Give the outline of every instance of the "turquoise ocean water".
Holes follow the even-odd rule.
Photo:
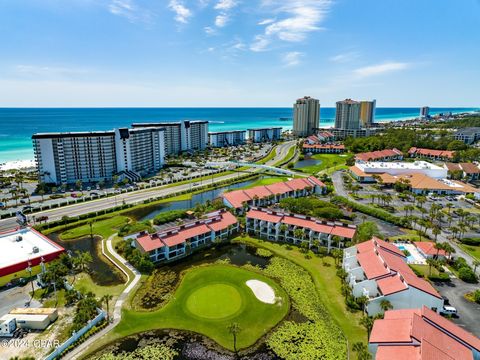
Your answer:
[[[193,120],[210,120],[209,131],[234,130],[241,130],[256,127],[266,127],[279,126],[289,130],[292,126],[292,108],[0,108],[0,163],[8,161],[33,159],[31,135],[38,132],[110,130],[116,127],[126,127],[135,122],[170,121],[176,121],[184,119]],[[376,108],[376,122],[403,120],[417,117],[419,113],[419,108]],[[321,127],[329,127],[333,125],[335,114],[335,108],[326,108],[321,108],[320,123]],[[432,115],[451,111],[455,113],[478,110],[478,108],[431,108]],[[289,118],[284,122],[279,118]]]

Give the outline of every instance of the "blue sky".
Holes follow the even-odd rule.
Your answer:
[[[377,106],[479,106],[480,60],[480,0],[136,0],[0,0],[0,106],[290,106],[296,98],[307,95],[319,98],[323,106],[333,106],[336,101],[344,98],[367,99],[377,98]]]

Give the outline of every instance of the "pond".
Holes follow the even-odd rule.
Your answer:
[[[139,217],[137,220],[141,221],[146,220],[153,219],[157,215],[162,212],[173,210],[184,210],[193,208],[198,203],[204,203],[208,200],[212,201],[217,198],[221,195],[227,190],[232,190],[248,186],[254,183],[260,179],[256,178],[254,179],[245,181],[230,185],[225,186],[195,194],[189,200],[185,200],[165,203],[156,206],[154,210],[145,215]]]
[[[264,342],[264,338],[260,339],[255,345],[240,352],[240,356],[236,357],[233,353],[221,347],[207,337],[186,331],[167,329],[161,329],[128,336],[112,343],[93,355],[93,358],[105,352],[110,352],[117,355],[123,352],[129,353],[147,345],[156,344],[165,344],[177,351],[179,355],[174,360],[198,360],[202,359],[221,360],[253,359],[258,360],[275,360],[280,359],[268,349]],[[193,266],[210,263],[220,260],[228,259],[230,263],[239,266],[250,264],[265,268],[269,263],[270,259],[256,255],[256,248],[240,244],[224,244],[214,248],[204,249],[188,257],[174,263],[166,264],[161,268],[179,273]],[[302,322],[308,320],[292,308],[286,319],[291,321]]]
[[[91,237],[87,236],[72,240],[61,240],[58,233],[52,233],[47,236],[64,248],[67,252],[71,252],[73,256],[76,251],[87,252],[91,254],[93,262],[89,265],[90,273],[89,273],[93,281],[98,285],[105,286],[118,285],[124,283],[124,280],[121,274],[109,263],[100,256],[101,250],[100,246],[101,237],[97,236]]]
[[[312,166],[320,165],[322,162],[322,160],[318,160],[313,158],[309,158],[307,159],[301,160],[295,163],[294,168],[296,169],[305,167]]]

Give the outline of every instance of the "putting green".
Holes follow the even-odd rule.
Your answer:
[[[223,284],[212,284],[200,288],[196,290],[187,298],[186,307],[192,314],[202,318],[213,319],[223,319],[236,314],[242,307],[243,302],[242,297],[238,290],[234,286]]]
[[[237,335],[237,349],[242,349],[251,346],[287,315],[290,304],[288,296],[284,290],[273,280],[259,273],[230,265],[214,264],[212,265],[195,267],[185,272],[180,283],[168,304],[159,310],[148,312],[140,312],[132,310],[124,309],[121,322],[113,331],[115,336],[122,337],[141,332],[157,329],[173,329],[186,330],[202,334],[209,337],[225,348],[233,350],[233,338],[228,329],[234,323],[238,324],[241,330]],[[246,283],[250,280],[256,280],[264,282],[272,288],[278,301],[273,304],[260,301]]]

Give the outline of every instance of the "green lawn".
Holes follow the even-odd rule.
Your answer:
[[[1,277],[0,278],[0,287],[1,287],[5,285],[15,279],[26,278],[30,277],[30,273],[25,270],[24,270],[14,273]],[[32,267],[32,276],[34,276],[40,273],[41,269],[40,264],[36,266]]]
[[[479,260],[480,260],[480,246],[474,246],[470,245],[460,244],[460,247],[466,252],[473,257],[474,257]]]
[[[288,160],[289,161],[293,158],[295,153],[296,147],[297,146],[292,146],[289,150],[285,158],[281,159],[272,166],[278,166]]]
[[[74,284],[75,289],[81,291],[82,293],[93,292],[97,298],[101,298],[103,296],[107,294],[111,294],[115,297],[119,296],[123,290],[126,284],[122,284],[113,286],[103,286],[97,285],[91,278],[89,274],[83,273],[79,273],[76,277]],[[72,276],[69,280],[70,282],[74,280]]]
[[[106,239],[113,234],[124,224],[130,220],[127,216],[118,215],[107,219],[95,221],[96,220],[92,219],[93,222],[92,229],[93,234],[99,235]],[[86,224],[72,228],[61,233],[62,240],[68,240],[75,239],[80,237],[90,235],[90,227],[88,223]]]
[[[340,280],[336,274],[336,268],[332,258],[327,257],[323,260],[315,256],[310,259],[306,259],[304,254],[297,248],[289,250],[284,246],[279,244],[247,237],[237,237],[234,241],[250,244],[256,247],[267,249],[275,254],[293,262],[307,270],[310,274],[317,288],[319,296],[334,320],[339,325],[349,342],[351,355],[352,353],[351,347],[356,342],[367,342],[367,331],[358,323],[361,318],[361,313],[352,313],[347,310],[345,305],[344,298],[340,292],[341,284]]]
[[[264,164],[272,159],[276,156],[277,152],[277,147],[275,146],[270,152],[267,156],[256,162],[258,164]]]
[[[232,190],[247,189],[252,188],[257,186],[268,185],[280,182],[287,181],[289,177],[282,177],[279,176],[275,177],[268,177],[261,179],[258,180],[244,187],[236,189],[232,189]]]
[[[427,278],[430,274],[429,266],[427,265],[409,264],[409,266],[415,270],[417,272],[423,275],[424,278]],[[437,276],[440,274],[438,270],[436,268],[432,266],[431,271],[431,275],[436,276]]]
[[[322,171],[334,171],[346,168],[345,164],[347,160],[353,156],[352,154],[345,153],[347,154],[316,154],[312,156],[313,159],[322,161],[321,163],[316,165],[301,167],[300,170],[307,173],[316,174]]]
[[[152,312],[139,312],[131,310],[123,310],[122,320],[109,336],[110,340],[127,336],[132,334],[155,329],[175,329],[192,331],[208,336],[222,346],[233,351],[233,339],[227,327],[234,322],[240,325],[241,330],[237,337],[237,348],[242,349],[251,346],[281,320],[288,313],[289,305],[289,299],[284,290],[272,280],[260,274],[244,269],[228,265],[209,265],[194,268],[186,272],[171,301],[162,309]],[[263,303],[257,299],[250,288],[246,285],[246,281],[254,279],[267,283],[274,289],[276,296],[281,298],[274,304]]]

